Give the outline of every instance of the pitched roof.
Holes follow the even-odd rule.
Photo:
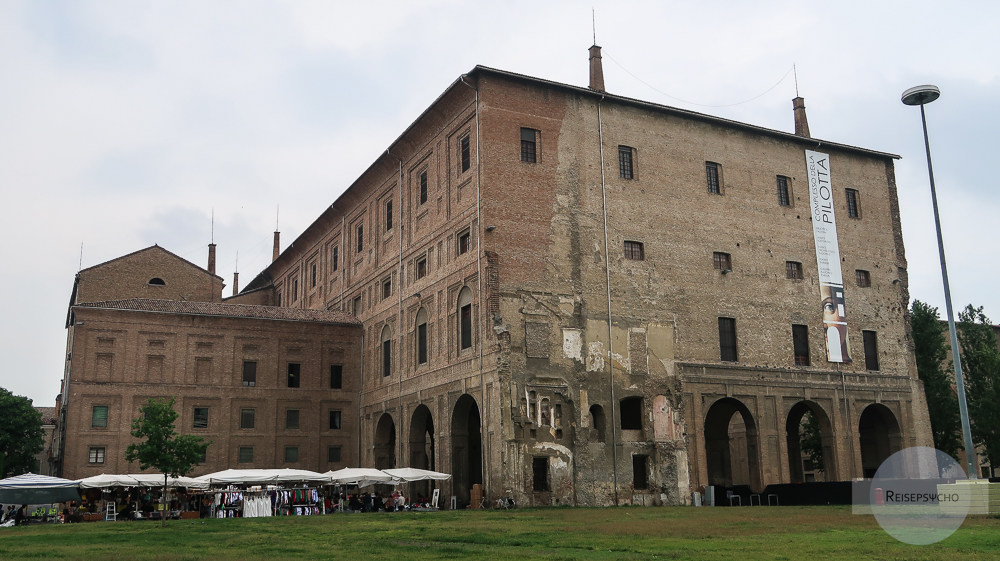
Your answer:
[[[209,272],[204,268],[183,258],[156,244],[101,263],[83,269],[77,274],[93,269],[104,266],[111,263],[129,258],[138,254],[154,250],[158,250],[191,266],[197,269],[201,272],[207,275],[213,276],[221,280],[225,280],[220,276]]]
[[[345,312],[268,306],[167,300],[141,299],[137,298],[121,300],[84,303],[73,307],[78,308],[115,310],[170,314],[226,317],[267,320],[330,323],[351,326],[362,326],[361,322],[352,315]]]

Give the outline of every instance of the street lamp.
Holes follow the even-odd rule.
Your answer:
[[[910,106],[919,105],[920,107],[931,192],[946,306],[955,374],[968,474],[971,479],[976,479],[978,474],[975,468],[975,449],[972,441],[963,375],[952,304],[936,194],[924,108],[925,104],[932,102],[940,97],[940,89],[932,85],[922,85],[905,90],[901,97],[902,103]]]

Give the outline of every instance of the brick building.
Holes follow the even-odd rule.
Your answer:
[[[325,471],[358,464],[357,428],[360,323],[344,312],[232,304],[221,302],[222,279],[214,274],[214,246],[210,246],[208,271],[158,247],[154,246],[81,271],[76,277],[67,321],[68,343],[62,394],[56,403],[60,410],[59,431],[53,442],[51,461],[64,477],[80,478],[103,473],[135,473],[139,468],[124,461],[131,423],[148,398],[176,398],[178,432],[199,435],[213,443],[194,475],[238,467],[289,467]]]
[[[591,84],[582,88],[478,66],[455,81],[281,254],[232,301],[292,308],[348,311],[363,322],[364,340],[359,422],[361,465],[430,468],[453,473],[450,493],[468,503],[472,485],[482,483],[488,498],[510,493],[522,504],[680,503],[704,485],[746,485],[759,492],[766,484],[803,481],[801,441],[806,419],[819,428],[826,481],[868,476],[893,450],[931,443],[926,406],[915,369],[907,317],[907,279],[892,154],[811,138],[802,99],[793,100],[795,133],[782,132],[628,98],[605,92],[599,46],[590,50]],[[833,184],[826,184],[827,212],[840,218],[835,239],[847,286],[838,288],[840,320],[826,318],[820,273],[832,265],[816,255],[806,151],[821,149]]]

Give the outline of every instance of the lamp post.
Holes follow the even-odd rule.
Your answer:
[[[972,441],[963,374],[951,299],[950,289],[941,229],[931,157],[925,116],[924,105],[940,98],[940,89],[932,85],[922,85],[905,90],[901,97],[902,104],[911,106],[919,104],[920,108],[935,223],[949,329],[959,406],[969,479],[976,479],[978,475],[975,466],[975,449]]]

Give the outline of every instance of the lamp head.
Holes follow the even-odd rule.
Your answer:
[[[901,99],[903,104],[912,106],[917,105],[923,105],[932,102],[940,97],[940,91],[938,87],[931,85],[923,85],[910,88],[903,92]]]

